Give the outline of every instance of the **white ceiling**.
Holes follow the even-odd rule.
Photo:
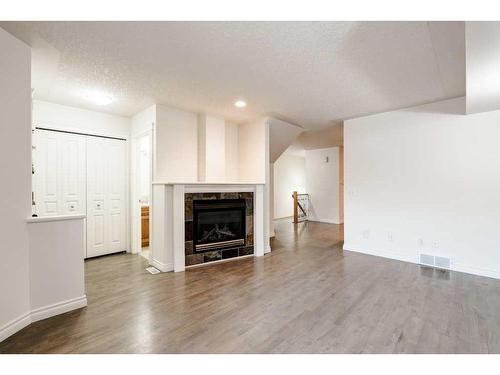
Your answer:
[[[1,22],[1,26],[33,47],[33,83],[37,99],[129,116],[154,103],[166,104],[189,110],[218,114],[237,122],[248,121],[268,114],[310,129],[328,127],[334,121],[465,95],[464,22]],[[88,89],[112,94],[118,100],[105,107],[94,106],[84,95]],[[249,104],[244,110],[235,109],[232,102],[243,97]]]
[[[466,25],[466,96],[466,112],[469,114],[500,109],[500,22],[467,22]]]

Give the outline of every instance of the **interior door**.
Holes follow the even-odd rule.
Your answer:
[[[87,258],[126,250],[126,214],[125,210],[126,182],[126,141],[94,137],[87,137]]]
[[[86,195],[85,191],[86,167],[86,147],[85,136],[37,129],[35,133],[34,142],[36,148],[34,154],[34,168],[36,213],[40,216],[50,216],[74,214],[86,214]]]
[[[110,252],[117,252],[126,250],[126,214],[125,210],[126,184],[126,145],[125,141],[108,139],[107,141],[108,145],[107,149],[108,169],[107,173],[109,210],[107,211],[109,226],[109,243],[108,245]]]

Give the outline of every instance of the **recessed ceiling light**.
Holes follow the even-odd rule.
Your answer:
[[[92,91],[93,92],[87,92],[86,97],[88,99],[94,103],[96,105],[102,106],[107,105],[113,102],[114,98],[110,95],[104,93]]]
[[[246,102],[242,100],[239,100],[234,103],[234,106],[238,108],[242,108],[246,107],[247,103]]]

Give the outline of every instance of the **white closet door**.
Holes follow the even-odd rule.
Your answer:
[[[118,140],[94,137],[87,137],[87,258],[126,250],[126,214],[125,210],[126,182],[126,142]]]
[[[85,214],[86,208],[85,180],[86,176],[86,149],[85,136],[36,129],[34,143],[36,147],[34,154],[35,182],[35,199],[37,214],[41,216],[52,216],[70,214]]]
[[[61,144],[61,167],[60,171],[61,190],[60,194],[62,201],[62,205],[61,210],[62,214],[86,214],[86,143],[85,136],[80,135],[60,134],[64,140]]]

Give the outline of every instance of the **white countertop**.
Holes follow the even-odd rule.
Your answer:
[[[87,215],[81,214],[77,215],[64,215],[54,216],[34,217],[30,217],[26,219],[26,222],[29,223],[50,222],[57,221],[72,220],[85,219]]]

